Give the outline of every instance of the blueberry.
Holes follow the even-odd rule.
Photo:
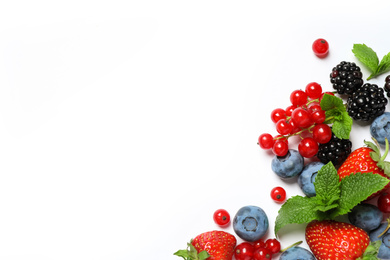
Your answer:
[[[316,193],[314,185],[315,177],[316,177],[318,172],[324,165],[322,162],[311,162],[304,167],[301,173],[298,178],[298,184],[302,190],[304,194],[308,197],[312,197],[316,195]]]
[[[368,232],[378,228],[382,221],[383,217],[383,213],[375,206],[371,204],[363,203],[354,207],[348,214],[349,221],[354,225]]]
[[[380,225],[376,230],[372,231],[369,235],[371,242],[373,242],[379,240],[382,242],[379,249],[377,257],[381,259],[390,259],[390,229],[383,235],[379,237],[378,237],[386,228],[388,224],[385,222]]]
[[[381,115],[376,118],[375,118],[370,127],[370,132],[372,136],[373,137],[381,144],[385,144],[385,139],[386,137],[389,141],[390,139],[390,112],[386,112]]]
[[[253,242],[263,237],[267,231],[269,226],[268,218],[266,214],[260,207],[254,206],[245,206],[238,210],[234,218],[233,223],[233,228],[236,234],[242,239],[249,242]]]
[[[295,246],[288,249],[281,254],[279,260],[298,260],[296,259],[303,260],[316,260],[315,256],[308,250],[302,247],[296,246]]]
[[[286,155],[281,157],[280,156],[276,156],[273,158],[271,166],[273,171],[281,178],[284,179],[288,179],[298,175],[302,170],[304,165],[304,160],[297,150],[290,149]]]

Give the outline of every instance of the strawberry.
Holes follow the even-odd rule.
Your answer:
[[[353,225],[352,224],[330,220],[324,220],[322,221],[314,220],[307,225],[305,235],[308,246],[318,260],[354,260],[363,255],[370,242],[369,236],[367,234],[364,230]]]
[[[236,238],[232,234],[222,231],[211,231],[202,233],[197,236],[188,244],[188,248],[185,250],[180,250],[173,254],[179,256],[186,260],[205,260],[203,259],[212,260],[232,260],[234,252],[235,247],[237,242]]]
[[[386,138],[386,148],[385,152],[383,156],[381,156],[380,149],[379,145],[375,139],[373,139],[375,144],[367,141],[363,142],[368,146],[366,147],[361,147],[355,150],[349,155],[345,161],[338,170],[338,173],[340,180],[349,175],[354,174],[358,172],[365,173],[371,172],[375,174],[378,174],[389,179],[390,173],[390,167],[389,162],[384,161],[388,153],[389,149],[388,142]],[[380,193],[380,191],[370,196],[369,199],[374,197]],[[383,191],[387,189],[390,185],[390,183],[382,190]]]

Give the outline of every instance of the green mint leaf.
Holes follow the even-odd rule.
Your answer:
[[[352,51],[359,61],[363,63],[372,73],[376,72],[378,68],[379,60],[377,55],[371,48],[364,44],[354,44],[353,47]]]
[[[335,204],[327,205],[319,205],[314,209],[318,211],[324,212],[324,213],[329,211],[330,210],[338,207],[338,203],[333,203]],[[339,198],[335,197],[331,199],[336,200]],[[323,202],[321,202],[321,201],[317,203],[319,204]]]
[[[319,170],[315,180],[314,185],[316,193],[316,197],[319,204],[325,206],[318,210],[325,211],[334,208],[335,202],[339,200],[340,196],[340,186],[339,177],[337,171],[331,161],[325,165]]]
[[[337,109],[326,110],[325,113],[326,118],[325,120],[327,124],[330,124],[336,122],[334,121],[338,121],[342,120],[342,112]]]
[[[376,75],[379,75],[384,73],[390,70],[390,53],[389,53],[383,57],[380,63],[376,72]]]
[[[370,243],[367,247],[364,253],[363,252],[363,256],[359,257],[358,260],[371,260],[380,259],[376,257],[379,251],[379,248],[382,242],[381,240],[376,240],[378,241],[370,242]]]
[[[368,173],[355,173],[357,174],[352,174],[343,178],[340,183],[341,193],[340,195],[339,206],[332,214],[332,218],[341,215],[347,214],[351,209],[374,193],[382,189],[389,183],[389,179],[378,174]]]
[[[346,111],[346,109],[341,98],[327,94],[324,94],[324,95],[320,103],[321,109],[325,111],[327,111],[336,108],[340,111]]]
[[[347,112],[344,112],[340,114],[340,115],[333,123],[332,127],[332,131],[336,136],[337,137],[341,139],[349,139],[350,133],[352,129],[353,121],[351,117],[349,116]]]
[[[295,224],[293,223],[299,224],[308,223],[313,220],[320,219],[322,218],[316,209],[317,205],[315,197],[311,197],[313,198],[298,196],[298,195],[290,198],[282,205],[279,211],[275,221],[275,226],[274,230],[275,236],[280,229],[284,226],[288,224]]]

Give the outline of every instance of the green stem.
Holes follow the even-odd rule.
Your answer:
[[[301,244],[302,242],[303,241],[299,241],[285,248],[280,250],[280,252],[284,252],[284,251],[288,250],[288,249]]]

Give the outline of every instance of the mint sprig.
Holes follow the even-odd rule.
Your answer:
[[[350,133],[352,128],[353,120],[349,115],[345,107],[341,98],[328,94],[324,94],[324,95],[320,103],[321,109],[325,111],[326,118],[325,123],[329,124],[333,124],[332,127],[332,131],[335,135],[337,137],[341,139],[349,139]]]
[[[380,62],[378,57],[375,51],[371,48],[364,44],[354,44],[353,47],[352,51],[360,62],[361,62],[368,68],[371,73],[371,75],[366,79],[368,80],[386,72],[390,70],[390,53],[384,56]]]
[[[382,189],[388,184],[390,180],[380,175],[371,173],[357,173],[343,178],[340,183],[336,169],[330,161],[319,170],[314,183],[316,192],[316,196],[312,197],[293,196],[284,203],[281,207],[276,218],[274,231],[276,235],[283,226],[290,224],[299,224],[308,223],[314,220],[334,219],[335,217],[346,214],[354,207],[374,193]]]

